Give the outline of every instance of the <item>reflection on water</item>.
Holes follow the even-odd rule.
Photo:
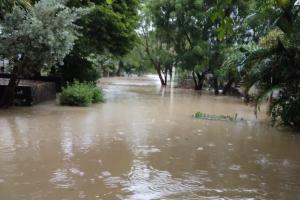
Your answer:
[[[252,108],[241,104],[239,98],[209,96],[192,91],[173,88],[162,89],[157,85],[158,81],[152,77],[139,78],[107,79],[102,80],[106,98],[106,103],[84,108],[59,107],[54,101],[29,108],[16,108],[0,111],[0,199],[8,200],[31,199],[126,199],[131,200],[180,199],[300,199],[300,158],[299,154],[300,136],[285,130],[278,130],[267,125],[263,115],[256,119]],[[237,113],[248,121],[239,123],[195,120],[191,115],[197,111],[206,112],[210,114],[233,114]]]

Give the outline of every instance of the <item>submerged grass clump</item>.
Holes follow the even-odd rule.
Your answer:
[[[194,114],[194,117],[198,119],[209,120],[227,121],[243,121],[243,119],[242,118],[238,119],[237,114],[235,116],[223,115],[212,115],[200,112],[198,112]]]
[[[91,83],[80,83],[79,81],[75,81],[75,82],[71,84],[64,88],[60,96],[60,104],[62,105],[77,106],[88,106],[93,103],[103,102],[104,100],[102,92],[102,90],[93,84]]]

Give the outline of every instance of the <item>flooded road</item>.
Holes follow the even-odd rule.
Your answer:
[[[110,200],[125,199],[129,200],[238,199],[300,199],[300,136],[287,130],[279,130],[271,127],[261,118],[255,119],[252,108],[242,104],[240,99],[230,97],[202,95],[191,90],[175,89],[160,89],[151,76],[146,78],[108,79],[102,81],[107,102],[86,108],[60,107],[55,101],[28,108],[16,108],[0,111],[0,200],[54,200],[97,199]],[[195,119],[191,116],[198,111],[213,114],[239,115],[248,121],[240,122],[203,121]]]

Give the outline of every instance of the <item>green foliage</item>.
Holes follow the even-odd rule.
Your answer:
[[[289,42],[287,37],[286,37],[284,32],[277,28],[274,28],[276,29],[270,31],[266,36],[260,38],[259,42],[259,46],[263,48],[270,49],[276,48],[278,44],[278,41],[281,41],[284,45],[285,46],[289,45]]]
[[[251,4],[248,5],[248,1],[241,1],[229,0],[225,1],[209,0],[190,0],[192,1],[180,0],[175,1],[169,0],[150,0],[147,5],[147,11],[150,12],[148,19],[152,22],[150,26],[154,26],[154,35],[159,39],[159,43],[165,43],[168,47],[174,51],[175,58],[173,58],[179,68],[188,70],[193,74],[198,74],[194,76],[195,88],[202,88],[198,85],[203,85],[203,79],[205,79],[205,75],[209,73],[213,75],[215,92],[218,93],[218,81],[219,75],[218,71],[221,67],[225,57],[223,50],[248,36],[242,32],[246,29],[244,21],[248,15]]]
[[[29,0],[0,0],[0,16],[2,19],[4,15],[12,11],[15,6],[19,7],[23,9],[27,10],[31,8],[31,1]]]
[[[226,50],[225,57],[226,57],[222,65],[217,71],[218,77],[223,80],[228,80],[232,78],[236,80],[238,80],[240,79],[240,75],[238,67],[243,55],[239,50],[238,48],[229,48]]]
[[[42,0],[35,4],[30,10],[26,11],[16,6],[11,13],[7,14],[1,23],[0,46],[0,54],[12,62],[9,63],[17,67],[18,74],[22,76],[31,76],[36,73],[40,73],[41,69],[45,71],[50,70],[52,66],[62,62],[66,55],[70,53],[77,38],[77,26],[73,23],[84,14],[88,12],[88,10],[78,9],[70,9],[63,5],[64,0]]]
[[[239,119],[237,118],[237,114],[233,117],[234,116],[225,115],[227,116],[223,115],[212,115],[200,112],[196,112],[198,113],[195,113],[194,117],[198,119],[208,120],[223,121],[243,121],[242,117],[241,119]]]
[[[267,35],[260,40],[260,48],[254,51],[248,53],[246,61],[244,66],[247,71],[244,78],[246,84],[246,88],[256,87],[259,90],[255,100],[256,104],[256,109],[258,110],[260,104],[266,99],[270,99],[270,113],[274,123],[278,122],[282,122],[287,125],[291,125],[300,126],[299,119],[300,115],[299,111],[300,81],[300,73],[299,69],[300,63],[300,44],[299,39],[300,29],[299,6],[290,3],[289,6],[284,6],[280,5],[280,15],[276,17],[276,24],[278,28],[270,31]],[[279,21],[286,20],[284,24]],[[288,21],[285,17],[289,16]]]
[[[225,48],[223,53],[225,58],[221,67],[217,70],[218,76],[220,79],[225,81],[228,80],[233,79],[237,81],[237,82],[242,80],[244,74],[249,72],[245,65],[245,61],[250,52],[253,52],[259,49],[258,45],[254,43],[247,43],[249,44],[238,45],[233,47]]]
[[[73,54],[73,51],[71,54],[66,57],[64,61],[64,65],[59,68],[58,70],[62,77],[65,81],[71,82],[75,80],[91,82],[95,82],[99,79],[100,75],[100,66],[95,65],[86,58],[84,57],[79,57]]]
[[[190,73],[191,75],[190,71],[183,69],[179,68],[177,71],[177,81],[179,85],[186,85],[187,80],[190,78]]]
[[[135,73],[138,75],[141,75],[146,73],[150,71],[151,69],[151,63],[148,58],[144,48],[141,43],[137,43],[133,49],[126,55],[121,59],[122,65],[120,69],[121,70],[122,70],[128,74]]]
[[[103,96],[102,91],[93,84],[89,83],[81,83],[78,81],[73,81],[75,82],[68,86],[64,88],[63,88],[62,92],[60,96],[60,102],[62,105],[77,106],[87,106],[93,103],[103,102]]]
[[[299,128],[300,124],[300,96],[298,95],[294,95],[290,96],[290,94],[281,92],[279,98],[274,101],[271,105],[271,113],[272,121],[273,125],[277,123],[278,124],[282,123],[285,125],[298,126]]]
[[[72,80],[77,79],[82,80],[93,81],[99,78],[101,74],[101,71],[107,72],[111,70],[112,65],[106,65],[104,70],[102,67],[96,64],[103,61],[101,57],[114,57],[113,60],[117,60],[117,57],[127,54],[133,47],[135,43],[136,37],[135,29],[137,26],[138,17],[137,10],[139,2],[138,0],[121,0],[117,1],[107,0],[88,0],[84,1],[78,0],[69,0],[68,3],[69,7],[89,7],[93,10],[88,14],[81,18],[78,23],[82,28],[80,31],[81,35],[79,39],[76,43],[75,47],[70,56],[66,58],[62,73],[62,77],[68,77],[68,80]],[[93,72],[96,76],[90,76]],[[80,71],[82,73],[76,73]]]
[[[92,99],[92,103],[99,103],[104,101],[104,97],[102,91],[101,89],[100,91],[100,89],[96,87],[92,87],[92,89],[91,87],[93,95]]]
[[[270,110],[273,119],[279,119],[286,124],[299,125],[299,113],[294,110],[298,108],[300,80],[299,74],[300,58],[300,8],[299,1],[293,0],[227,0],[223,1],[215,0],[146,0],[146,7],[143,11],[143,19],[141,23],[142,37],[145,41],[146,51],[153,64],[159,73],[166,62],[180,67],[178,78],[183,79],[188,79],[190,74],[192,74],[196,89],[202,88],[205,77],[209,72],[212,81],[207,82],[213,86],[217,95],[220,85],[224,85],[223,90],[230,88],[233,83],[243,83],[248,100],[250,88],[255,88],[257,92],[255,95],[256,111],[265,99],[270,99],[271,103]]]

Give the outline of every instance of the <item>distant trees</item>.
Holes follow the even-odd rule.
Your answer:
[[[181,0],[177,1],[159,0],[155,1],[149,0],[146,5],[146,14],[148,12],[152,34],[159,40],[158,43],[163,44],[167,47],[169,51],[173,52],[173,59],[172,63],[176,63],[176,66],[184,70],[190,71],[193,79],[196,90],[201,90],[203,86],[207,74],[212,75],[212,79],[208,82],[214,89],[217,95],[219,91],[218,69],[222,66],[226,46],[235,43],[236,39],[242,28],[243,19],[247,16],[247,4],[243,1],[232,1],[231,5],[220,4],[220,1],[201,1],[193,0],[188,2]],[[233,31],[233,24],[236,25],[236,32]]]
[[[300,103],[299,94],[300,81],[299,72],[299,64],[300,4],[297,0],[286,0],[282,1],[276,0],[267,1],[263,0],[232,0],[228,1],[206,0],[199,1],[195,0],[179,0],[175,1],[167,0],[147,0],[145,4],[143,14],[147,16],[147,23],[141,23],[141,29],[147,30],[144,35],[146,47],[145,51],[152,55],[153,65],[158,69],[158,74],[161,79],[161,68],[157,67],[159,63],[163,63],[165,56],[159,51],[163,49],[173,52],[170,63],[179,68],[182,73],[189,72],[194,82],[195,90],[201,90],[204,84],[214,89],[216,95],[221,88],[225,95],[234,86],[241,86],[240,90],[243,89],[247,101],[250,97],[249,90],[254,87],[259,92],[253,95],[257,106],[263,99],[270,98],[270,113],[274,121],[281,121],[285,124],[292,124],[300,126],[300,118],[299,107]],[[150,48],[155,43],[158,48]],[[166,85],[162,79],[162,85]]]

